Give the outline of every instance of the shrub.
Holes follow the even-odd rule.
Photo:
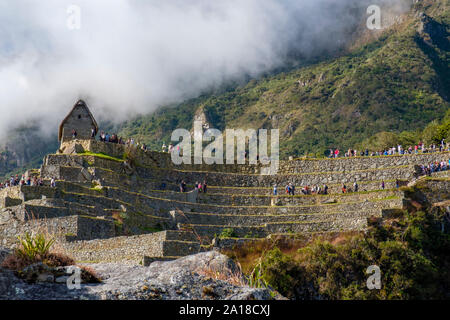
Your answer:
[[[58,267],[76,264],[74,260],[66,255],[58,253],[51,253],[50,250],[54,243],[54,239],[47,240],[43,234],[38,234],[34,236],[27,232],[23,237],[18,236],[19,243],[19,247],[10,255],[6,257],[2,264],[2,267],[16,271],[20,270],[29,265],[34,263],[41,262],[50,267]]]
[[[26,232],[24,237],[18,237],[20,243],[20,247],[16,251],[16,255],[20,258],[24,260],[33,261],[41,260],[48,254],[50,247],[54,244],[54,239],[47,240],[43,234],[38,234],[33,237],[30,233]]]
[[[450,263],[448,257],[450,253],[450,234],[440,231],[446,216],[434,208],[433,211],[406,212],[391,219],[370,219],[367,232],[352,234],[342,234],[337,241],[330,242],[321,237],[305,244],[295,252],[280,249],[282,243],[253,259],[255,267],[247,272],[250,284],[259,285],[269,285],[286,297],[293,299],[416,299],[448,299],[450,284]],[[369,290],[365,284],[369,276],[366,271],[370,265],[380,266],[382,288],[378,290]],[[246,262],[246,256],[242,255],[241,259]]]
[[[236,235],[233,228],[224,228],[219,236],[219,238],[232,238],[236,236]]]

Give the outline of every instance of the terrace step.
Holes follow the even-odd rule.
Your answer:
[[[245,238],[246,237],[259,238],[266,237],[268,234],[266,229],[262,226],[238,226],[210,225],[194,224],[190,223],[188,224],[180,224],[180,228],[187,230],[193,230],[197,234],[202,237],[206,237],[213,238],[215,235],[218,236],[226,229],[232,229],[233,233],[233,237]]]
[[[375,216],[382,217],[382,210],[378,209],[374,210],[368,210],[351,212],[347,211],[327,213],[299,214],[283,215],[230,215],[220,214],[198,213],[184,213],[187,219],[179,218],[181,223],[206,225],[227,226],[237,225],[242,226],[258,226],[263,225],[266,223],[279,223],[302,222],[308,221],[309,222],[329,220],[348,218],[352,218]]]
[[[187,237],[186,233],[180,232],[176,235],[177,231],[169,232],[164,231],[160,232],[135,236],[124,236],[92,241],[76,241],[65,244],[65,249],[79,262],[108,262],[127,261],[137,263],[149,263],[149,261],[164,260],[169,260],[201,251],[200,250],[200,242],[195,242],[172,240],[167,240],[167,237],[172,238],[180,238]]]
[[[275,202],[279,205],[283,206],[294,205],[303,205],[322,204],[328,201],[333,201],[336,203],[342,203],[367,200],[382,199],[393,196],[400,197],[403,193],[400,191],[395,189],[393,190],[382,190],[370,192],[362,192],[341,194],[317,195],[308,195],[298,194],[293,196],[282,194],[278,196],[264,195],[245,195],[223,194],[205,194],[199,193],[198,198],[198,203],[209,203],[221,205],[242,205],[269,206]]]

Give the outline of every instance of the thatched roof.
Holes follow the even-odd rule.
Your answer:
[[[71,110],[61,123],[59,127],[59,131],[58,136],[59,141],[61,141],[63,132],[63,127],[66,122],[73,112],[76,107],[81,107],[85,108],[91,119],[93,124],[94,125],[97,132],[98,132],[98,126],[95,119],[89,109],[87,105],[84,101],[80,99],[76,102]]]

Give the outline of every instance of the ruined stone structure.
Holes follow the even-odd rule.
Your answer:
[[[79,100],[74,106],[70,112],[62,122],[59,127],[59,131],[58,135],[59,141],[66,141],[72,139],[72,130],[76,130],[78,139],[89,139],[91,136],[91,131],[94,127],[96,133],[98,130],[98,126],[95,120],[86,104],[83,100]]]
[[[449,153],[339,159],[280,161],[280,169],[277,175],[260,175],[261,166],[255,165],[174,165],[168,153],[144,151],[123,145],[100,142],[90,139],[73,139],[63,138],[58,152],[46,156],[40,170],[30,170],[27,175],[43,177],[46,185],[41,187],[19,186],[0,190],[0,245],[13,248],[17,243],[16,236],[25,232],[42,230],[57,238],[60,245],[77,260],[83,262],[122,261],[147,264],[155,260],[173,259],[180,256],[199,252],[226,229],[232,239],[219,242],[229,244],[276,235],[292,236],[298,234],[366,229],[368,217],[382,217],[403,208],[403,192],[395,188],[397,178],[405,184],[414,179],[414,166],[449,159]],[[299,192],[294,196],[272,196],[272,187],[276,182],[281,190],[290,182],[298,186],[326,183],[330,187],[328,195],[304,195]],[[343,182],[350,186],[357,180],[361,191],[354,193],[341,194],[340,189]],[[208,193],[197,193],[193,187],[195,181],[208,181]],[[179,193],[180,180],[187,181],[189,193]],[[435,173],[444,179],[447,188],[449,171]],[[49,187],[51,178],[56,179],[56,188]],[[443,200],[448,200],[449,192],[443,192]],[[96,123],[83,120],[83,128],[89,128],[85,123]],[[381,190],[381,181],[385,182],[386,189]],[[64,123],[63,128],[72,129]]]

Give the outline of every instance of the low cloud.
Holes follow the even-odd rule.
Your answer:
[[[367,18],[365,9],[371,4],[394,5],[398,12],[406,11],[411,1],[401,0],[370,1],[366,0],[224,0],[220,1],[194,0],[160,0],[156,1],[120,0],[75,1],[55,0],[34,1],[30,0],[0,0],[0,138],[4,140],[10,130],[19,126],[38,123],[44,132],[54,134],[58,123],[78,98],[85,98],[98,119],[118,121],[140,113],[148,113],[160,106],[194,97],[203,91],[219,86],[229,81],[258,75],[284,65],[290,56],[309,57],[325,50],[332,50],[343,44],[355,27]],[[81,9],[80,29],[71,30],[67,24],[74,13],[66,11],[73,4]]]

